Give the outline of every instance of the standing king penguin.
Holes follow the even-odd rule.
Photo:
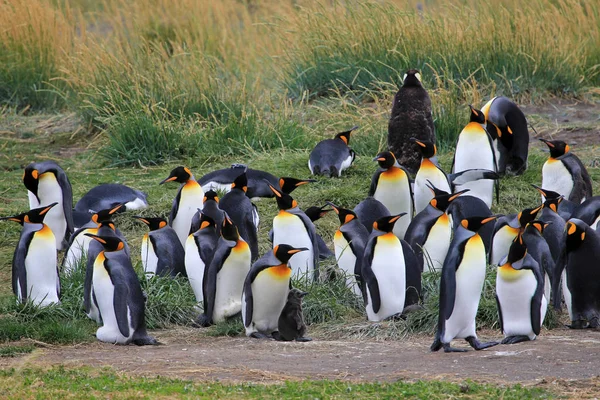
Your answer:
[[[391,215],[387,207],[370,195],[363,200],[355,207],[353,211],[357,216],[360,222],[364,225],[370,235],[374,222],[383,217]]]
[[[492,247],[490,255],[490,263],[494,265],[499,265],[499,262],[507,255],[513,241],[519,233],[523,231],[528,223],[534,220],[537,214],[542,209],[543,205],[535,208],[528,208],[521,211],[515,216],[514,214],[500,217],[496,222],[492,239]]]
[[[413,210],[413,201],[410,180],[408,173],[404,168],[399,165],[393,153],[389,152],[381,152],[373,160],[378,162],[380,169],[373,175],[368,195],[381,202],[389,211],[393,215],[397,215],[404,212],[407,215],[394,225],[394,233],[402,240],[412,218]]]
[[[217,231],[217,223],[208,215],[201,213],[199,224],[199,229],[188,237],[185,248],[185,258],[184,260],[187,276],[198,303],[202,302],[204,298],[203,282],[206,278],[208,267],[211,263],[220,234],[220,229]]]
[[[352,131],[359,127],[356,126],[347,131],[339,133],[332,139],[320,141],[311,152],[309,156],[308,167],[312,175],[322,175],[332,177],[341,177],[342,171],[350,167],[354,161],[356,154],[349,146],[350,135]]]
[[[74,231],[72,208],[73,208],[73,198],[71,185],[65,172],[59,165],[52,161],[43,161],[45,162],[31,163],[25,169],[23,179],[23,183],[28,190],[28,194],[30,209],[46,206],[54,202],[58,203],[59,207],[53,207],[45,217],[45,222],[52,231],[55,237],[57,250],[62,250],[67,244],[71,235]]]
[[[187,167],[179,166],[172,170],[169,176],[159,184],[174,181],[181,183],[180,187],[173,203],[169,218],[169,224],[176,232],[183,247],[190,232],[192,218],[198,209],[202,209],[204,196],[203,190]]]
[[[241,300],[245,279],[251,267],[251,253],[248,245],[239,234],[238,229],[229,217],[225,214],[220,237],[211,262],[203,282],[203,300],[204,312],[198,318],[198,325],[205,327],[222,321],[239,313],[242,309]]]
[[[295,254],[309,250],[305,248],[295,248],[285,244],[281,244],[276,246],[253,264],[245,279],[242,300],[242,318],[247,336],[255,338],[265,338],[278,330],[278,320],[287,300],[292,272],[288,262]]]
[[[512,243],[507,257],[502,261],[497,269],[496,288],[496,297],[498,308],[500,328],[505,337],[501,344],[513,344],[525,341],[534,340],[539,334],[547,310],[548,300],[544,293],[544,274],[538,263],[528,254],[527,247],[520,234]]]
[[[55,237],[51,229],[43,222],[49,211],[58,203],[53,203],[46,206],[33,209],[28,212],[16,216],[1,218],[1,219],[14,221],[23,225],[19,240],[13,256],[12,269],[12,289],[18,300],[23,303],[30,301],[39,306],[47,306],[53,304],[60,303],[60,285],[57,264],[56,244]]]
[[[477,216],[462,220],[455,233],[443,266],[440,284],[440,295],[439,318],[435,339],[431,347],[431,351],[437,351],[443,348],[445,352],[463,352],[467,349],[459,349],[451,347],[451,340],[464,338],[475,350],[481,350],[499,344],[495,342],[482,343],[477,339],[476,328],[476,316],[486,274],[487,259],[483,242],[478,233],[482,226],[494,220],[495,217],[482,218]]]
[[[217,194],[214,190],[209,190],[205,192],[203,200],[203,207],[198,209],[194,215],[192,221],[190,229],[190,234],[196,233],[200,227],[201,213],[211,218],[214,222],[216,226],[217,230],[217,234],[220,235],[220,229],[222,225],[224,217],[223,210],[219,206],[219,198]]]
[[[592,184],[587,170],[581,161],[574,153],[570,151],[570,146],[563,141],[557,140],[549,141],[541,138],[540,141],[544,142],[550,150],[550,157],[544,164],[542,170],[542,188],[556,192],[564,196],[568,200],[576,203],[580,203],[586,199],[592,197]]]
[[[184,250],[174,229],[168,226],[167,221],[163,218],[158,217],[154,218],[135,216],[134,218],[138,219],[149,227],[150,231],[143,236],[141,248],[141,258],[144,271],[148,277],[155,275],[166,276],[187,276],[184,263]]]
[[[435,130],[431,108],[431,100],[421,81],[421,76],[418,70],[409,69],[404,76],[402,86],[396,94],[393,101],[389,123],[387,141],[389,150],[395,154],[401,164],[414,174],[419,170],[420,154],[416,149],[409,145],[410,137],[419,140],[425,140],[436,143]]]
[[[103,342],[126,345],[132,342],[137,345],[155,345],[159,343],[155,339],[147,334],[145,320],[145,298],[139,281],[128,254],[124,251],[125,246],[122,240],[115,236],[99,236],[87,233],[85,234],[102,244],[103,249],[98,255],[94,263],[92,284],[99,309],[102,316],[103,325],[96,332],[97,339]]]

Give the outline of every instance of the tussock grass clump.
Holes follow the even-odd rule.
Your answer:
[[[198,313],[195,308],[196,304],[195,297],[187,279],[182,277],[171,278],[171,277],[154,276],[148,279],[141,277],[142,288],[147,295],[145,316],[148,329],[154,329],[165,328],[173,324],[184,325],[191,325],[194,321]]]
[[[28,345],[16,346],[10,345],[8,346],[4,346],[0,347],[0,357],[14,357],[25,354],[30,353],[36,348],[32,345]]]

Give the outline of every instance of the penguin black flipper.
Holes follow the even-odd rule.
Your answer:
[[[161,276],[168,275],[174,276],[179,275],[187,278],[187,274],[185,268],[184,253],[185,251],[179,240],[175,231],[169,228],[163,228],[148,235],[158,259],[156,274]],[[168,237],[162,243],[168,243],[173,247],[163,245],[159,245],[157,236],[164,236]]]
[[[406,272],[406,292],[404,309],[405,308],[411,305],[418,304],[420,301],[422,287],[421,286],[421,272],[423,268],[422,263],[423,257],[417,257],[411,246],[405,241],[401,239],[402,248],[405,260]]]
[[[12,271],[12,291],[18,298],[20,290],[21,297],[20,299],[24,304],[27,300],[27,278],[26,273],[25,260],[29,246],[34,235],[34,231],[25,231],[25,229],[21,235],[29,235],[25,240],[19,240],[18,244],[13,256]]]
[[[362,277],[364,284],[368,289],[371,296],[372,306],[374,314],[378,312],[381,306],[381,301],[378,281],[376,277],[371,268],[362,268]],[[365,247],[365,253],[363,259],[363,265],[371,265],[372,260],[374,256],[373,251],[377,241],[377,237],[374,237],[372,241]],[[366,306],[368,299],[366,292],[364,296],[365,300],[365,306]]]
[[[319,275],[319,249],[317,235],[315,226],[308,216],[302,211],[298,208],[297,208],[287,210],[288,213],[296,215],[303,223],[310,239],[313,244],[313,256],[314,274],[313,278],[318,281]]]
[[[204,306],[203,315],[199,319],[200,324],[205,327],[211,325],[213,322],[213,314],[217,283],[217,276],[223,266],[223,263],[229,256],[232,247],[236,244],[232,242],[233,244],[229,246],[218,245],[207,272],[206,277],[203,282],[203,308]],[[226,240],[221,238],[218,240]]]
[[[422,212],[416,215],[411,222],[405,234],[404,239],[412,248],[417,257],[423,260],[422,256],[423,252],[422,246],[425,244],[431,229],[436,223],[438,218],[432,218]]]
[[[567,263],[567,254],[566,247],[567,246],[563,245],[559,256],[555,263],[554,273],[555,277],[554,281],[552,283],[553,304],[554,310],[561,310],[562,292],[562,275]]]
[[[380,168],[374,174],[371,181],[370,187],[367,195],[371,197],[374,196],[381,174],[386,170],[384,170]]]
[[[66,231],[62,237],[69,237],[74,231],[74,225],[72,212],[73,208],[73,197],[71,185],[65,172],[61,173],[57,173],[56,176],[57,181],[62,191],[63,196],[63,200],[62,204],[67,225]]]
[[[178,206],[180,202],[183,186],[184,185],[181,185],[173,201],[173,205],[170,212],[168,222],[169,222],[169,226],[172,226],[172,224],[176,217],[178,212]]]
[[[107,257],[104,264],[109,274],[114,286],[113,301],[113,306],[118,327],[120,332],[125,337],[130,337],[129,314],[128,306],[129,288],[127,278],[120,269],[120,266],[115,267],[109,257]]]
[[[245,327],[249,327],[253,318],[253,295],[251,287],[252,283],[258,275],[263,270],[279,263],[279,261],[270,250],[253,264],[245,280],[243,292],[245,297],[246,306],[245,317]],[[291,289],[291,279],[289,284]]]
[[[499,327],[501,332],[504,332],[504,328],[502,310],[501,305],[498,297],[496,293],[495,298],[497,306],[499,321]]]
[[[573,181],[573,188],[568,200],[574,201],[579,204],[584,199],[592,198],[592,185],[590,177],[585,167],[579,158],[572,153],[569,152],[557,158],[557,160],[561,161],[566,168],[574,178]],[[581,177],[581,179],[576,179],[577,177]]]

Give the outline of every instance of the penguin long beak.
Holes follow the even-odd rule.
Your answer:
[[[137,219],[146,224],[147,225],[151,224],[150,223],[147,219],[144,218],[146,217],[138,216],[133,216],[133,218]]]
[[[327,205],[331,206],[336,213],[337,214],[339,214],[339,208],[334,204],[332,202],[326,201],[326,205]]]
[[[372,160],[375,161],[385,161],[387,160],[383,157],[376,157]]]
[[[91,238],[96,240],[102,244],[106,244],[106,240],[105,240],[99,236],[89,233],[85,233],[83,234]]]
[[[168,177],[159,183],[159,185],[161,185],[167,182],[173,181],[177,179],[177,177],[175,176],[170,176],[172,177]]]
[[[545,139],[541,138],[537,139],[541,141],[544,143],[549,147],[551,148],[555,147],[554,144],[553,144],[549,141]]]
[[[302,292],[299,294],[301,298],[309,294],[309,292]]]
[[[481,224],[485,224],[492,221],[496,220],[499,217],[494,215],[494,216],[487,218],[481,221]]]
[[[449,201],[453,201],[454,200],[461,195],[465,193],[470,191],[470,189],[465,189],[463,190],[462,190],[453,194],[449,199]]]
[[[55,202],[49,205],[45,208],[39,212],[39,215],[43,215],[45,214],[51,209],[59,203],[57,202]]]
[[[1,217],[0,220],[5,220],[17,222],[22,223],[23,221],[24,214],[19,215],[6,217]]]
[[[277,189],[272,186],[268,180],[264,180],[268,185],[272,192],[278,197],[282,197],[282,196],[281,192],[277,190]]]
[[[295,254],[300,252],[309,250],[309,249],[304,247],[302,248],[298,248],[292,249],[288,251],[288,254]]]

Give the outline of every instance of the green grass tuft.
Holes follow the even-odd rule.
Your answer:
[[[165,328],[175,324],[178,325],[191,325],[194,321],[198,313],[195,308],[196,302],[192,289],[187,279],[182,277],[171,278],[171,277],[154,276],[148,279],[143,276],[140,279],[143,289],[147,296],[145,316],[148,329],[154,329]]]
[[[0,347],[0,357],[16,357],[20,355],[31,353],[36,347],[32,345],[10,345],[8,346],[4,346]]]

